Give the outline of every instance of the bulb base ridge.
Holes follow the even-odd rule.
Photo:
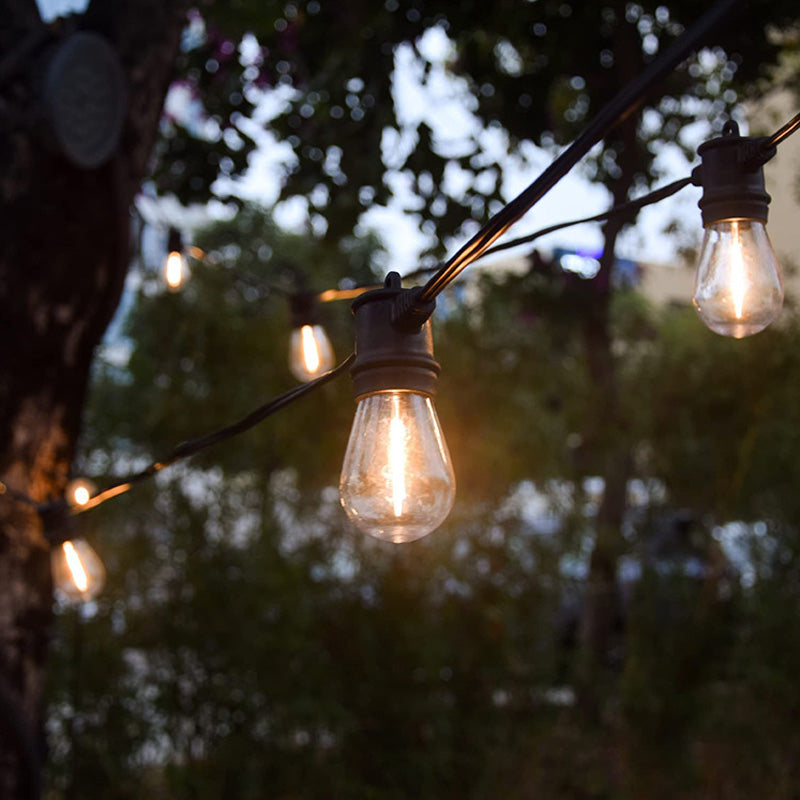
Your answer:
[[[356,358],[350,370],[353,381],[354,395],[357,400],[374,393],[384,391],[409,391],[434,396],[441,368],[433,355],[433,345],[430,316],[435,306],[435,301],[421,305],[417,300],[418,290],[400,287],[400,277],[395,271],[387,275],[385,287],[362,294],[355,300],[352,307],[356,323]]]

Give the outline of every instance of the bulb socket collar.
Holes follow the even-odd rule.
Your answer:
[[[292,329],[300,328],[306,325],[313,325],[320,324],[320,308],[317,296],[314,292],[306,291],[291,294],[288,299],[289,303],[291,322]]]
[[[168,230],[167,246],[168,252],[178,252],[183,253],[184,248],[182,235],[176,228],[172,227]]]
[[[75,522],[70,514],[70,507],[66,500],[62,498],[61,499],[41,504],[36,508],[42,522],[45,538],[51,547],[56,547],[68,540],[75,538]]]
[[[725,125],[722,136],[704,143],[697,149],[702,161],[693,174],[696,183],[702,187],[703,193],[699,203],[704,227],[722,220],[741,218],[758,220],[766,223],[771,198],[765,189],[763,159],[757,156],[763,152],[763,139],[740,136],[738,126],[733,120]]]
[[[410,323],[406,307],[417,308],[416,289],[403,289],[400,284],[400,276],[395,271],[387,276],[385,286],[366,293],[357,298],[352,305],[356,323],[356,358],[351,368],[355,400],[377,392],[394,390],[413,391],[434,397],[441,368],[434,358],[430,314],[435,306],[435,301],[431,301],[427,314],[412,311],[410,316],[416,320]]]

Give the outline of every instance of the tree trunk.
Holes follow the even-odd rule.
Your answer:
[[[620,393],[617,364],[613,349],[610,314],[613,269],[617,239],[625,225],[633,221],[629,218],[613,217],[604,227],[604,247],[598,274],[593,281],[593,294],[583,326],[584,344],[590,376],[597,389],[598,423],[591,437],[600,453],[605,487],[595,523],[595,541],[591,556],[579,632],[578,692],[583,710],[589,717],[598,719],[602,712],[606,674],[621,610],[617,579],[618,560],[624,545],[622,530],[627,504],[627,486],[630,475],[630,450]],[[614,206],[626,201],[636,173],[639,114],[635,113],[624,120],[615,131],[615,147],[621,177],[610,185]],[[638,36],[630,26],[621,26],[617,34],[615,53],[619,85],[625,85],[639,71],[641,55]]]
[[[0,119],[0,144],[5,157],[0,168],[0,216],[4,229],[0,241],[0,323],[4,345],[0,365],[0,480],[40,503],[61,495],[69,476],[93,352],[119,302],[128,263],[129,206],[147,167],[185,13],[184,3],[159,0],[120,0],[112,5],[104,0],[92,3],[77,24],[106,36],[118,52],[127,82],[127,111],[119,148],[111,160],[94,170],[75,167],[49,145],[41,123],[25,123],[38,114],[36,77],[49,50],[64,34],[64,29],[47,31],[44,43],[33,48],[19,67],[0,84],[0,109],[11,110]],[[42,696],[52,599],[48,549],[38,513],[6,492],[0,501],[0,707],[0,797],[11,799],[38,795]],[[0,41],[0,62],[7,64],[38,21],[33,0],[0,0],[0,18],[4,20]]]

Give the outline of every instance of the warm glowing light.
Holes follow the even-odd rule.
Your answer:
[[[75,502],[79,505],[85,505],[89,501],[90,497],[89,491],[84,487],[80,487],[75,491],[74,496]]]
[[[301,329],[302,346],[304,365],[307,372],[312,373],[318,373],[321,360],[319,351],[312,326],[308,325],[303,325]]]
[[[104,586],[105,580],[105,569],[93,548],[83,539],[67,540],[52,550],[51,561],[54,584],[67,599],[74,602],[85,602],[97,596]]]
[[[171,251],[168,255],[165,264],[165,279],[168,287],[172,290],[177,290],[182,284],[184,277],[184,256],[178,251]]]
[[[71,541],[67,541],[62,544],[62,547],[69,570],[76,588],[81,592],[87,591],[89,581],[79,555]]]
[[[403,504],[406,498],[406,484],[405,480],[406,460],[406,429],[400,417],[399,398],[395,393],[393,397],[393,415],[390,423],[388,464],[391,474],[392,500],[395,517],[400,518],[403,512]]]
[[[410,391],[384,391],[368,395],[359,400],[345,456],[340,483],[341,503],[351,521],[361,530],[377,538],[396,543],[409,542],[427,535],[442,523],[452,507],[455,495],[455,479],[449,454],[432,401],[426,394]]]
[[[306,382],[311,381],[331,369],[334,365],[335,358],[332,346],[322,326],[306,324],[292,330],[289,352],[289,365],[292,372],[299,381]]]
[[[780,313],[783,301],[783,286],[780,268],[764,225],[760,220],[742,218],[717,221],[707,226],[702,244],[693,297],[693,304],[706,325],[719,334],[739,338],[754,334],[766,328]]]
[[[735,318],[741,321],[743,312],[743,306],[746,289],[746,281],[742,251],[742,246],[739,234],[739,225],[738,221],[732,221],[732,234],[731,259],[732,263],[731,288],[731,293],[733,298]]]
[[[94,483],[84,478],[78,478],[71,481],[67,486],[65,493],[65,497],[69,505],[73,507],[78,507],[85,506],[96,492],[96,487]]]

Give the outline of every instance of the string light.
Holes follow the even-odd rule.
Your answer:
[[[85,478],[76,478],[68,483],[65,492],[65,497],[68,504],[73,508],[78,508],[86,506],[97,491],[96,485],[91,481]]]
[[[329,339],[319,320],[319,303],[315,294],[310,292],[300,292],[289,297],[292,327],[289,349],[289,364],[292,374],[302,382],[308,382],[331,369],[335,362],[335,355]]]
[[[740,338],[757,333],[765,328],[777,318],[782,308],[784,293],[780,267],[765,228],[770,198],[765,189],[763,164],[776,153],[771,138],[756,139],[740,136],[738,126],[732,121],[726,124],[722,136],[704,143],[699,149],[702,162],[695,172],[697,182],[704,189],[700,204],[705,229],[695,281],[693,303],[700,317],[709,328],[722,335]],[[774,137],[782,136],[782,128]]]
[[[181,287],[186,277],[187,271],[186,259],[184,253],[182,238],[180,232],[173,228],[171,228],[168,235],[168,252],[164,264],[164,276],[167,287],[171,291],[178,291]]]
[[[356,358],[351,369],[357,406],[340,477],[340,499],[346,514],[359,529],[377,538],[395,543],[409,542],[427,535],[442,523],[451,510],[455,495],[455,478],[450,457],[432,401],[440,368],[434,359],[430,320],[434,302],[423,308],[413,301],[419,292],[401,288],[401,277],[396,273],[389,273],[384,288],[367,292],[353,303],[356,325]]]
[[[51,548],[51,566],[54,584],[66,597],[70,602],[87,602],[99,595],[105,584],[105,568],[95,550],[83,539],[65,541]]]
[[[135,483],[150,477],[165,467],[185,458],[219,441],[242,432],[319,385],[330,380],[348,367],[354,357],[350,356],[347,360],[334,369],[305,385],[291,390],[260,407],[239,422],[206,436],[180,445],[165,458],[155,461],[143,470],[121,480],[99,493],[91,482],[81,479],[70,483],[65,493],[65,498],[74,513],[86,511],[118,495],[127,492]],[[582,223],[602,221],[618,214],[628,214],[640,208],[670,196],[691,183],[703,185],[699,167],[691,177],[679,180],[637,199],[612,207],[605,212],[594,216],[565,222],[542,229],[534,233],[485,249],[481,257],[525,244],[554,231]],[[772,156],[775,146],[800,128],[800,113],[770,137],[755,141],[755,150],[762,163]],[[329,289],[315,296],[321,302],[363,297],[375,287],[359,287],[352,289]],[[26,494],[0,481],[0,493],[41,511],[49,504],[41,505]],[[405,279],[433,272],[438,276],[448,265],[421,268],[405,276]],[[196,247],[189,247],[194,258],[216,262],[213,257]],[[279,287],[269,286],[270,291],[290,297],[290,293]],[[737,234],[741,245],[744,224],[737,219]],[[238,277],[250,281],[253,277],[231,270]],[[742,315],[745,308],[744,293],[740,291]],[[415,298],[422,299],[425,290],[416,290]],[[743,260],[739,272],[746,276],[746,265]],[[437,419],[435,436],[440,436]],[[747,281],[740,279],[738,285],[745,286]],[[448,278],[447,284],[458,276],[454,275]],[[731,237],[735,220],[731,220]],[[747,152],[754,152],[752,144]],[[733,303],[734,310],[739,303]]]
[[[755,139],[739,137],[737,128],[728,126],[725,135],[700,147],[703,162],[694,175],[596,216],[557,225],[504,244],[491,246],[503,233],[552,188],[605,133],[632,110],[652,84],[674,67],[727,12],[737,0],[723,0],[710,9],[668,52],[658,56],[642,74],[599,112],[582,134],[530,186],[499,213],[430,278],[426,285],[413,290],[401,290],[399,275],[392,273],[383,289],[328,290],[315,297],[322,302],[361,294],[354,306],[357,324],[375,315],[360,309],[380,307],[385,319],[366,324],[358,337],[360,352],[353,371],[358,407],[341,481],[343,505],[356,524],[391,541],[409,541],[433,530],[447,515],[454,499],[453,470],[431,399],[439,367],[433,359],[432,347],[418,349],[414,337],[430,340],[429,320],[435,297],[469,265],[480,258],[568,226],[632,212],[672,194],[692,182],[703,187],[702,209],[706,230],[707,270],[701,259],[695,303],[711,327],[726,335],[741,336],[763,329],[778,313],[783,299],[780,272],[764,227],[769,199],[763,187],[763,164],[773,156],[777,145],[800,127],[800,113],[770,137]],[[76,489],[65,500],[77,514],[127,491],[138,482],[212,444],[242,432],[312,389],[337,375],[352,362],[352,356],[341,365],[304,385],[281,395],[227,428],[179,445],[168,457],[96,494],[93,488]],[[364,458],[356,453],[355,441],[379,439],[383,462],[378,467],[379,480],[389,487],[378,504],[390,508],[389,523],[367,523],[367,511],[359,511],[360,495],[354,490],[364,473]],[[714,305],[702,293],[714,270],[725,273],[723,312],[715,328],[710,317]],[[324,360],[320,345],[311,346],[314,324],[299,326],[306,371],[321,370]],[[364,437],[359,417],[367,418],[369,406],[381,407],[375,418],[389,419],[385,434]],[[0,480],[0,494],[35,507],[43,516],[45,507]],[[427,507],[418,525],[410,513],[416,497],[428,497],[415,505]],[[182,253],[179,233],[170,231],[172,252]],[[380,331],[377,345],[370,344],[370,327]],[[208,257],[200,248],[189,248],[195,258]],[[289,295],[277,286],[269,291]],[[420,487],[413,484],[418,476],[424,481]]]

